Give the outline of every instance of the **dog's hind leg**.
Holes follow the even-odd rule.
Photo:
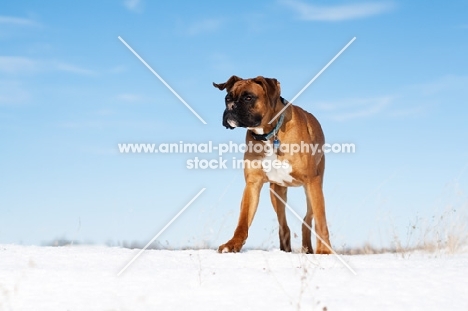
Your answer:
[[[277,215],[278,220],[279,224],[279,230],[280,250],[287,252],[291,252],[291,247],[290,230],[287,224],[286,216],[285,211],[285,205],[286,204],[282,203],[287,201],[287,188],[270,182],[270,187],[274,192],[270,191],[270,195],[273,207]],[[273,193],[275,193],[284,201],[282,201]]]
[[[315,231],[317,235],[317,245],[316,254],[331,254],[328,228],[326,219],[324,199],[322,188],[322,176],[317,176],[304,186],[305,188],[307,199],[307,211],[302,228],[302,243],[304,250],[308,253],[313,253],[311,242],[311,231],[310,229],[313,217],[315,224]]]
[[[302,229],[302,251],[309,254],[314,254],[313,249],[311,241],[311,232],[310,228],[312,227],[313,212],[312,205],[309,199],[309,195],[306,186],[304,186],[306,192],[307,202],[307,209],[306,214],[303,220]]]

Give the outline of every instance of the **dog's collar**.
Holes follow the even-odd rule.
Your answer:
[[[269,132],[265,134],[257,134],[252,131],[251,130],[251,134],[254,139],[254,140],[261,141],[265,141],[269,140],[272,136],[276,135],[278,131],[281,127],[283,123],[284,119],[285,112],[283,112],[280,116],[278,121],[275,127]],[[289,102],[285,99],[283,97],[279,97],[283,105],[287,105]]]

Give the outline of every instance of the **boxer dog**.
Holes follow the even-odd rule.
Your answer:
[[[317,237],[316,248],[316,254],[327,254],[331,253],[325,210],[324,196],[322,189],[325,164],[325,158],[321,149],[324,143],[324,135],[320,124],[314,116],[297,106],[289,105],[280,116],[270,123],[273,118],[289,103],[280,96],[280,83],[275,79],[260,76],[250,79],[243,79],[236,76],[231,76],[226,83],[212,84],[220,90],[226,90],[225,104],[226,108],[223,115],[223,125],[230,130],[239,127],[247,128],[246,139],[247,146],[251,143],[254,148],[247,148],[244,157],[244,175],[246,184],[243,194],[238,222],[232,238],[227,242],[219,247],[218,252],[239,252],[245,243],[248,236],[248,230],[252,222],[258,206],[260,192],[264,183],[270,182],[270,196],[279,224],[279,230],[280,250],[291,253],[290,230],[286,221],[285,204],[287,197],[287,187],[294,186],[304,186],[307,200],[307,210],[302,227],[302,250],[307,253],[313,253],[310,229],[314,218]],[[309,151],[292,153],[287,151],[283,146],[301,145],[318,146],[315,153]],[[268,165],[265,160],[276,160],[276,166]],[[262,165],[246,165],[256,161]],[[261,144],[263,148],[255,148],[256,144]]]

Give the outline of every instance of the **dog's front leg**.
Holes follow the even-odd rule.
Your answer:
[[[258,206],[259,200],[260,191],[262,187],[263,183],[257,180],[255,181],[247,181],[244,191],[241,204],[241,208],[237,227],[231,240],[224,244],[218,247],[218,251],[223,253],[228,252],[239,252],[244,244],[248,236],[248,230],[252,222]]]

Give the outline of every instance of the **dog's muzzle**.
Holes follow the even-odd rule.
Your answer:
[[[227,128],[228,129],[233,129],[237,127],[239,127],[239,123],[237,120],[237,119],[234,114],[230,111],[226,109],[223,115],[223,126]]]

